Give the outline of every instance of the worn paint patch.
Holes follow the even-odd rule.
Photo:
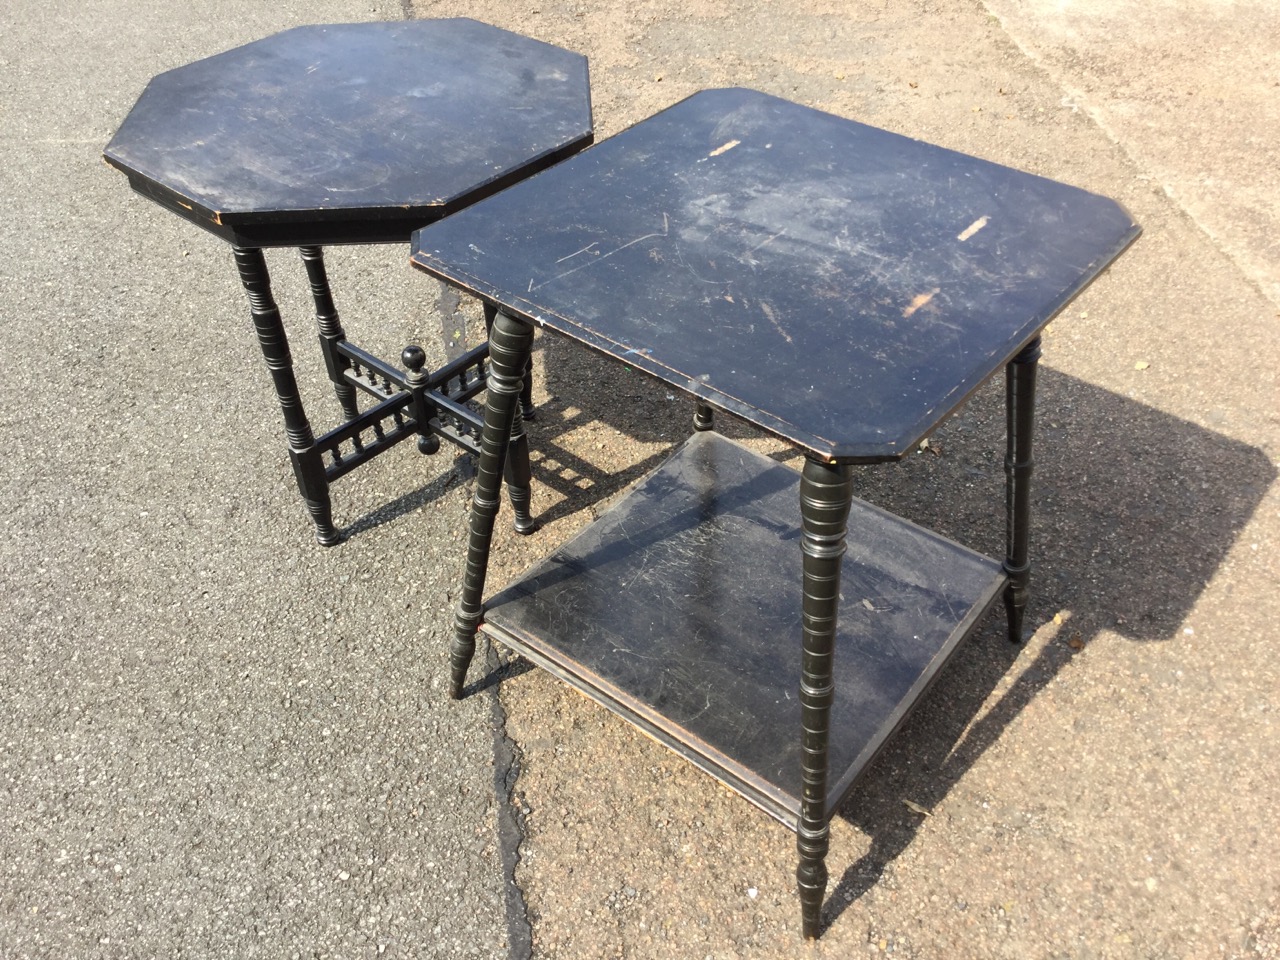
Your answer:
[[[740,144],[740,140],[735,139],[727,142],[709,153],[707,157],[714,157],[722,155]]]
[[[963,242],[968,240],[986,226],[990,220],[989,216],[983,216],[974,222],[957,236],[957,240]]]
[[[754,253],[775,240],[787,233],[785,228],[757,244],[748,251],[748,254]]]
[[[760,306],[762,310],[771,323],[788,344],[793,343],[793,339],[777,319],[773,310],[767,302],[761,302]]]
[[[934,290],[919,294],[914,298],[903,311],[903,318],[909,318],[933,299],[939,291],[936,287]]]

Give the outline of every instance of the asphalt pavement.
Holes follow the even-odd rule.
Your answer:
[[[0,957],[129,957],[506,956],[509,937],[494,776],[495,732],[492,694],[454,705],[442,693],[440,645],[459,575],[465,496],[451,457],[424,460],[407,444],[336,488],[338,524],[359,534],[333,551],[316,546],[285,457],[278,411],[227,245],[131,193],[124,177],[101,162],[102,149],[151,75],[296,24],[403,17],[401,6],[324,0],[308,3],[20,2],[0,12],[3,33],[2,296],[10,344],[4,380],[5,514],[0,530],[1,816]],[[406,245],[332,254],[330,267],[347,330],[365,346],[393,357],[411,340],[439,343],[435,285],[409,273]],[[286,250],[269,256],[310,410],[318,427],[336,422],[336,401],[320,385],[301,261]]]

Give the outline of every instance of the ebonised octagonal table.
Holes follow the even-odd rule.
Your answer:
[[[702,92],[534,178],[414,235],[413,263],[496,307],[486,425],[452,654],[452,693],[460,696],[478,627],[640,727],[796,830],[804,934],[819,935],[830,817],[960,643],[1002,598],[1012,641],[1021,640],[1029,577],[1029,502],[1036,365],[1042,328],[1137,237],[1139,229],[1119,204],[1081,190],[744,89]],[[695,399],[694,437],[588,528],[482,606],[486,566],[505,448],[535,325],[645,372]],[[1007,553],[997,562],[851,497],[851,466],[904,457],[978,386],[1003,368],[1007,379]],[[801,474],[711,432],[716,409],[743,418],[804,451]]]
[[[134,190],[231,243],[262,348],[281,403],[295,477],[322,545],[341,539],[332,519],[329,483],[412,435],[425,454],[438,450],[440,436],[476,453],[482,421],[465,404],[485,387],[488,345],[483,344],[437,371],[426,371],[422,348],[410,345],[402,355],[405,371],[348,342],[330,293],[322,245],[407,242],[412,231],[557,162],[591,143],[593,135],[586,59],[580,55],[469,19],[301,26],[158,75],[151,81],[103,153],[107,162],[125,172]],[[310,281],[326,366],[345,421],[316,440],[299,396],[285,332],[272,293],[262,247],[299,246]],[[516,425],[509,479],[519,530],[529,532],[527,448]],[[356,391],[372,396],[374,405],[361,413]]]

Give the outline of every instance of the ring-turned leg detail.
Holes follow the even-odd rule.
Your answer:
[[[1038,336],[1025,346],[1006,368],[1006,387],[1007,451],[1005,460],[1007,548],[1003,568],[1009,579],[1003,597],[1008,619],[1008,636],[1013,643],[1022,642],[1024,617],[1029,597],[1030,562],[1029,553],[1031,479],[1033,471],[1032,444],[1034,429],[1034,412],[1038,361],[1041,355],[1041,342]]]
[[[520,404],[516,411],[511,432],[509,456],[505,466],[505,478],[514,516],[514,529],[518,534],[527,535],[536,531],[537,525],[531,516],[532,480],[528,438],[524,426],[525,421],[534,419],[531,388],[532,380],[532,359],[531,351],[525,363],[520,394]],[[493,329],[498,308],[486,302],[483,306],[485,327],[491,342],[491,357]],[[532,331],[530,327],[530,345],[532,342]]]
[[[451,651],[451,673],[450,694],[455,700],[461,697],[466,673],[475,651],[475,636],[482,614],[482,603],[493,528],[500,501],[502,478],[515,419],[523,374],[532,345],[532,328],[500,312],[494,321],[490,334],[490,366],[488,375],[484,425],[471,509],[466,563],[462,591],[455,614],[454,635]]]
[[[695,405],[695,412],[693,418],[693,426],[694,430],[699,432],[711,430],[714,426],[714,412],[710,406],[698,400]]]
[[[799,857],[797,876],[802,912],[802,929],[804,937],[816,940],[821,930],[820,913],[829,878],[825,862],[829,840],[829,822],[827,811],[829,717],[834,694],[833,665],[841,570],[852,491],[850,466],[827,464],[807,459],[801,478],[801,499],[803,574],[803,641],[802,674],[799,694],[802,722],[802,789],[797,841]]]
[[[248,298],[258,340],[272,377],[283,415],[291,459],[299,489],[315,526],[317,540],[326,547],[342,539],[333,524],[331,503],[324,465],[298,391],[285,330],[271,291],[270,278],[262,250],[255,248],[233,247],[234,257]]]
[[[521,413],[523,421],[532,422],[536,420],[536,410],[532,399],[533,362],[531,353],[525,365],[523,384],[521,391]],[[491,334],[497,308],[486,302],[483,306],[484,321],[487,334]]]
[[[351,420],[359,415],[356,397],[356,389],[346,380],[345,371],[350,367],[350,361],[339,353],[336,345],[346,339],[333,299],[324,261],[322,248],[318,246],[305,246],[299,249],[307,272],[319,332],[320,343],[328,374],[346,419]]]

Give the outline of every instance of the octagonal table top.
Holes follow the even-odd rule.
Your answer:
[[[231,242],[254,246],[407,240],[411,231],[572,154],[593,140],[587,61],[581,55],[472,20],[448,19],[307,26],[294,28],[161,74],[150,82],[103,153],[108,162],[126,173],[135,189]]]
[[[749,90],[729,89],[701,92],[535,177],[414,234],[414,265],[530,322],[565,335],[723,410],[757,424],[824,460],[867,462],[900,458],[1024,346],[1137,237],[1140,230],[1120,204],[1086,191]]]

